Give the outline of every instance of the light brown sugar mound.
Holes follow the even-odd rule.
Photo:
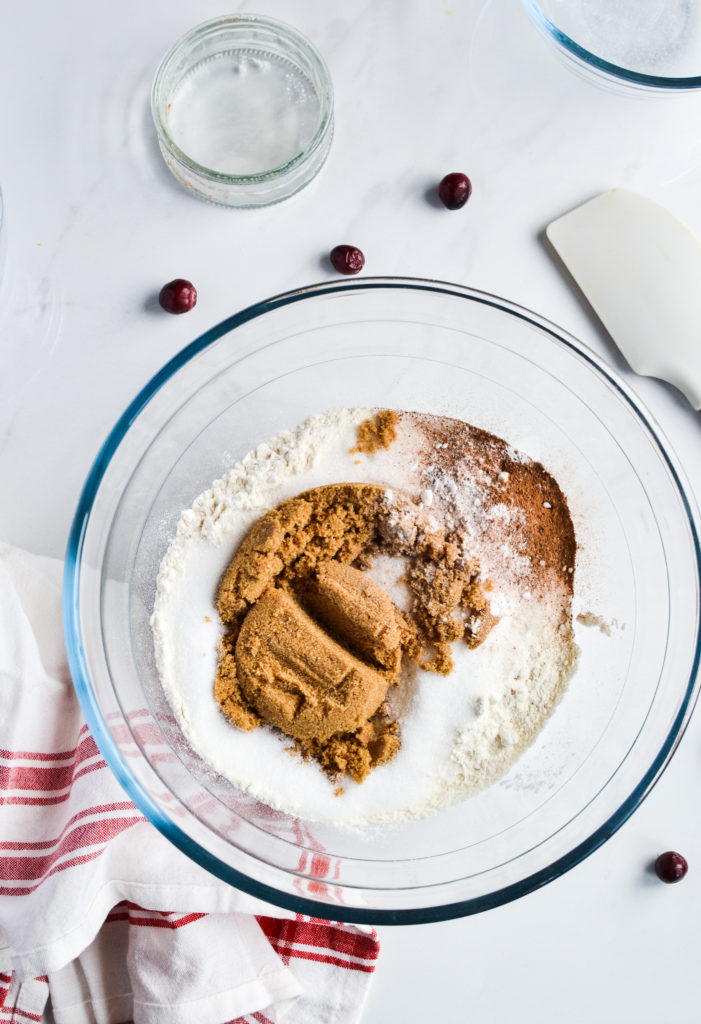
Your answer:
[[[350,449],[351,453],[373,454],[379,450],[388,448],[397,439],[397,425],[400,417],[395,410],[381,410],[373,417],[364,420],[357,426],[357,438],[356,445]]]
[[[293,738],[301,755],[314,758],[332,778],[340,780],[346,772],[358,782],[395,755],[400,746],[399,728],[389,715],[385,699],[389,687],[398,684],[404,656],[432,671],[447,675],[452,666],[450,643],[463,638],[473,647],[485,637],[493,624],[479,580],[479,567],[435,519],[408,498],[375,485],[344,483],[320,487],[280,503],[253,525],[224,574],[218,592],[218,611],[226,627],[215,684],[215,696],[225,714],[241,729],[250,730],[265,723]],[[407,558],[406,580],[413,597],[411,613],[405,615],[363,570],[378,552]]]

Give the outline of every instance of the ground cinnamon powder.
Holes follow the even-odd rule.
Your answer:
[[[509,542],[528,562],[527,573],[535,589],[547,588],[556,580],[572,592],[577,542],[567,502],[557,482],[542,464],[521,455],[495,435],[455,419],[418,414],[409,414],[425,438],[423,456],[436,481],[455,479],[455,467],[465,467],[465,474],[478,479],[480,507],[486,512],[483,518],[475,517],[477,528],[503,542]],[[465,514],[460,505],[460,492],[463,488],[457,487],[457,497],[448,498],[458,518]],[[498,507],[506,513],[502,520],[490,518],[488,512]]]

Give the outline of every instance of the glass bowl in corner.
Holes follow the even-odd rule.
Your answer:
[[[618,91],[645,93],[691,93],[701,88],[701,3],[695,0],[604,0],[522,0],[533,22],[567,64],[584,76],[597,83],[614,87]]]
[[[175,845],[212,873],[241,889],[292,911],[352,922],[419,923],[473,914],[524,895],[573,867],[605,841],[632,814],[662,773],[682,736],[697,697],[699,657],[699,518],[677,460],[646,409],[612,369],[575,339],[539,316],[502,299],[451,284],[411,279],[367,278],[346,283],[328,283],[277,296],[234,315],[190,344],[152,379],[124,413],[98,455],[78,504],[65,569],[65,633],[71,670],[84,713],[105,758],[137,806]],[[156,666],[151,625],[158,571],[184,509],[252,448],[325,409],[385,407],[456,417],[497,434],[547,467],[563,483],[577,528],[597,554],[601,586],[612,594],[609,634],[598,628],[592,595],[579,595],[579,666],[560,702],[535,740],[498,781],[431,816],[354,829],[276,811],[214,771],[185,740],[163,691]]]

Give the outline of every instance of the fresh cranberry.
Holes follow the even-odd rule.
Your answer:
[[[456,210],[462,208],[468,200],[472,192],[472,186],[469,178],[463,172],[454,172],[446,175],[441,181],[438,187],[439,198],[446,207],[451,210]]]
[[[682,879],[686,874],[688,870],[688,865],[686,859],[679,853],[672,851],[667,851],[656,858],[654,867],[658,878],[665,883],[675,883]]]
[[[365,262],[365,258],[361,250],[354,246],[343,244],[333,248],[330,253],[330,260],[333,266],[339,273],[347,275],[357,274],[363,269]]]
[[[195,306],[197,299],[197,292],[192,283],[184,279],[175,279],[163,286],[159,294],[159,305],[167,312],[174,314],[181,314],[189,311]]]

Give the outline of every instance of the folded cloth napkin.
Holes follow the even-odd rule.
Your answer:
[[[60,563],[0,545],[0,1023],[40,1021],[49,995],[56,1024],[181,1024],[231,1024],[241,1022],[304,1024],[354,1024],[359,1018],[379,948],[374,930],[289,914],[245,895],[207,873],[175,848],[135,809],[108,768],[80,714],[65,660],[60,616]]]

